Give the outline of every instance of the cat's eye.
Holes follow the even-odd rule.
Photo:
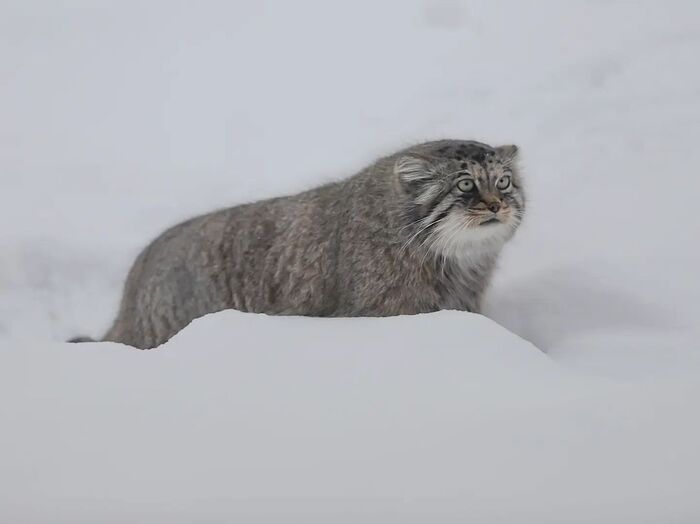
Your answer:
[[[511,186],[511,176],[509,175],[503,175],[498,181],[496,185],[499,190],[504,190]]]
[[[457,187],[460,191],[464,192],[468,192],[473,190],[475,186],[474,182],[472,179],[466,178],[461,178],[457,183]]]

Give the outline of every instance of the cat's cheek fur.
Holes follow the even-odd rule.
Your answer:
[[[503,246],[514,234],[514,229],[511,225],[504,223],[481,226],[477,225],[469,227],[465,226],[465,218],[455,213],[451,213],[436,227],[434,233],[436,240],[429,245],[436,255],[457,260],[467,257],[479,252],[498,252]]]

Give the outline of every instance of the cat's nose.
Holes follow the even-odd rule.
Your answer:
[[[493,202],[488,202],[487,205],[488,208],[491,212],[496,213],[501,209],[501,202],[497,201],[491,201]]]

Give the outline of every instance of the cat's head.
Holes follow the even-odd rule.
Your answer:
[[[517,167],[518,148],[513,145],[494,147],[471,141],[450,141],[421,144],[405,151],[396,158],[394,165],[394,172],[402,194],[407,228],[419,243],[438,253],[448,256],[457,256],[467,247],[497,247],[511,237],[521,221],[525,207],[525,199],[521,179]]]

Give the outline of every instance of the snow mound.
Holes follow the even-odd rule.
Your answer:
[[[0,373],[0,412],[3,421],[0,517],[7,522],[122,522],[132,519],[166,522],[385,522],[466,519],[482,522],[637,522],[700,516],[700,503],[693,493],[700,480],[699,427],[687,400],[697,409],[700,387],[694,382],[627,384],[573,375],[532,345],[481,316],[449,311],[424,315],[378,319],[328,319],[266,316],[227,311],[199,319],[159,350],[141,351],[116,344],[30,345],[8,347]]]

